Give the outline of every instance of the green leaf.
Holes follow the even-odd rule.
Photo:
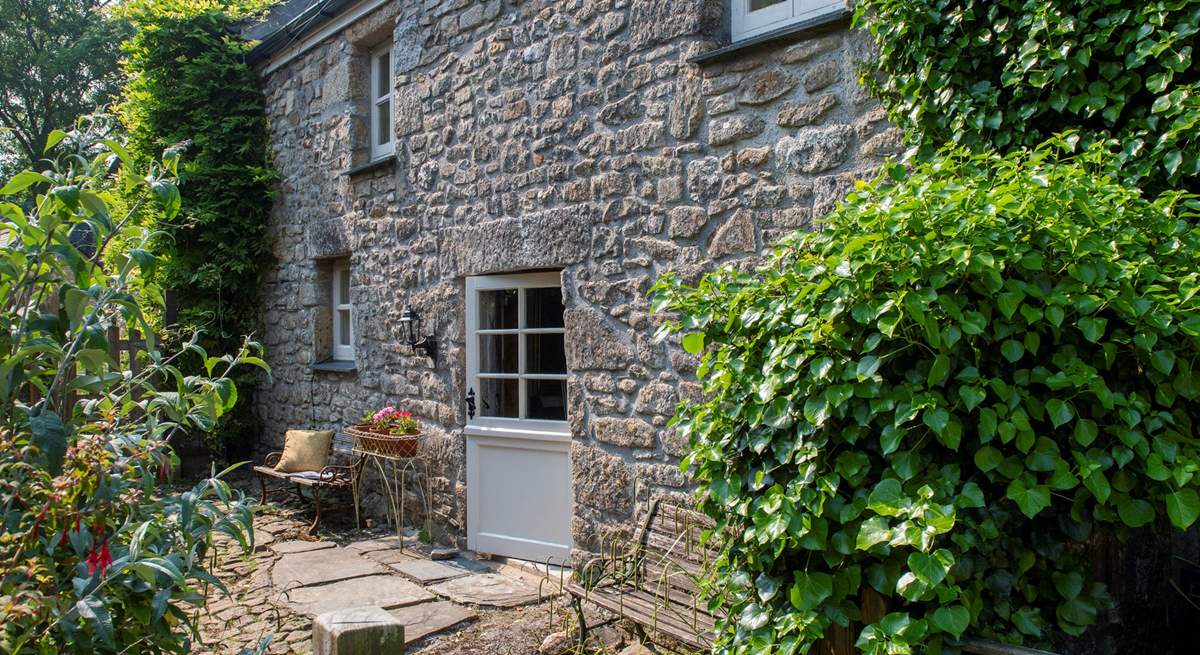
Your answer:
[[[947,410],[939,407],[930,410],[926,410],[923,414],[922,419],[923,423],[939,435],[943,433],[948,425],[950,416]]]
[[[978,387],[964,385],[959,387],[958,392],[960,398],[968,411],[974,410],[986,397],[986,392],[982,389]]]
[[[1181,530],[1187,530],[1200,516],[1200,497],[1195,490],[1188,489],[1166,494],[1166,504],[1167,514],[1172,524]]]
[[[990,446],[986,446],[976,451],[974,458],[976,465],[981,471],[988,472],[993,470],[999,466],[1005,460],[1000,451]]]
[[[1006,496],[1017,504],[1023,514],[1031,519],[1050,505],[1050,494],[1048,489],[1042,485],[1027,486],[1022,478],[1016,478],[1008,485]]]
[[[32,442],[39,449],[46,460],[48,469],[53,475],[57,475],[62,469],[62,465],[67,449],[67,435],[66,428],[58,415],[52,412],[47,412],[33,416],[29,419],[31,432],[33,437]]]
[[[941,583],[949,572],[955,561],[954,557],[950,551],[945,549],[940,549],[931,554],[917,551],[910,554],[907,561],[910,569],[919,580],[930,587],[935,587]]]
[[[1073,412],[1069,404],[1057,398],[1052,398],[1046,401],[1045,408],[1054,428],[1060,427],[1070,421],[1073,417]]]
[[[703,333],[694,332],[683,335],[682,342],[682,346],[686,352],[695,355],[699,354],[704,350],[705,340]]]
[[[940,631],[953,635],[956,639],[961,637],[968,627],[970,620],[970,613],[965,606],[957,605],[937,608],[930,616],[930,623]]]
[[[945,354],[939,354],[934,359],[929,371],[927,378],[927,384],[932,387],[939,384],[948,376],[950,365],[950,360]]]
[[[1091,317],[1085,317],[1078,320],[1077,324],[1085,339],[1093,343],[1097,343],[1104,334],[1107,323],[1107,319]]]
[[[1008,339],[1001,346],[1001,353],[1010,363],[1014,363],[1021,359],[1025,352],[1025,347],[1021,342],[1013,339]]]
[[[47,138],[45,146],[43,150],[43,154],[47,153],[51,150],[68,135],[61,130],[56,129],[51,131]]]
[[[896,516],[901,512],[900,501],[903,494],[901,482],[893,478],[887,478],[876,484],[869,497],[867,507],[876,513],[888,516]]]
[[[856,369],[856,376],[858,381],[862,382],[872,377],[878,371],[880,364],[880,360],[877,356],[871,355],[867,355],[858,361]]]
[[[30,171],[24,171],[11,178],[7,184],[2,188],[0,188],[0,195],[13,195],[24,191],[34,184],[53,184],[53,180],[41,174]]]
[[[1126,497],[1119,501],[1117,507],[1118,515],[1125,524],[1131,527],[1140,527],[1151,523],[1154,519],[1156,514],[1152,505],[1148,502],[1144,500],[1130,498]]]
[[[1082,419],[1076,422],[1073,432],[1074,439],[1082,446],[1086,447],[1092,444],[1098,436],[1098,427],[1096,423],[1090,419]]]
[[[812,610],[819,606],[823,601],[831,596],[833,589],[833,578],[828,574],[820,572],[795,571],[794,575],[795,583],[789,590],[789,599],[793,607],[801,611]]]

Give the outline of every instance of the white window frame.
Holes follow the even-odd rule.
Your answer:
[[[332,275],[331,302],[332,335],[331,354],[332,360],[343,361],[353,361],[355,357],[354,350],[354,313],[350,297],[341,297],[341,275],[350,275],[350,269],[348,260],[339,260],[334,262],[331,268]],[[340,312],[347,312],[349,316],[349,334],[346,339],[347,345],[342,344]]]
[[[736,42],[826,14],[839,13],[845,10],[845,0],[788,0],[754,11],[749,10],[750,0],[730,0],[731,8],[731,41]]]
[[[372,162],[394,154],[394,127],[395,105],[393,97],[395,61],[392,51],[394,45],[390,41],[370,53],[370,81],[368,95],[370,125],[368,131],[370,144],[369,155]],[[379,124],[381,105],[388,102],[387,142],[379,143]],[[377,94],[380,85],[379,74],[379,62],[384,56],[388,56],[388,77],[385,94]]]
[[[480,358],[480,336],[491,335],[516,334],[521,335],[563,333],[565,349],[565,328],[525,328],[526,289],[552,287],[561,290],[561,276],[556,272],[468,277],[466,283],[467,386],[475,390],[478,398],[482,395],[480,381],[485,378],[531,380],[567,380],[568,374],[526,374],[526,346],[524,336],[518,336],[518,373],[481,374],[479,370]],[[522,437],[555,441],[570,440],[569,420],[562,421],[524,418],[484,417],[477,399],[476,416],[467,420],[466,433],[480,436],[494,436],[518,435]],[[479,295],[482,290],[518,290],[518,327],[514,329],[479,329]],[[528,409],[526,384],[519,384],[519,415],[525,415]]]

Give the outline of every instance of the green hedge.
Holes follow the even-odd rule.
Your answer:
[[[965,634],[1036,644],[1082,632],[1110,602],[1103,585],[1093,580],[1085,543],[1099,530],[1127,536],[1132,528],[1154,524],[1189,527],[1200,512],[1200,448],[1192,418],[1200,414],[1200,233],[1196,198],[1171,193],[1151,202],[1118,181],[1106,151],[1096,148],[1065,158],[1074,138],[1006,157],[950,150],[909,173],[893,163],[876,182],[859,187],[827,220],[823,230],[786,239],[760,271],[721,270],[691,288],[668,276],[656,285],[656,307],[676,313],[664,330],[682,332],[684,349],[704,355],[699,371],[710,401],[681,408],[674,425],[692,444],[684,463],[706,490],[701,507],[718,520],[723,541],[714,600],[732,608],[719,641],[728,652],[801,652],[832,627],[859,620],[859,590],[868,586],[886,598],[889,614],[861,630],[857,645],[867,653],[906,653],[918,643],[935,650]]]
[[[260,77],[244,60],[250,45],[232,34],[235,24],[263,4],[262,0],[231,2],[181,0],[132,0],[121,9],[138,31],[125,45],[128,80],[119,111],[128,133],[130,151],[143,160],[175,144],[184,143],[180,175],[182,207],[178,217],[150,216],[147,222],[160,233],[154,247],[162,262],[156,282],[175,293],[180,308],[178,333],[185,338],[197,329],[203,333],[203,346],[220,353],[236,348],[245,336],[260,331],[258,293],[261,276],[273,261],[268,225],[275,175],[270,163],[268,130]],[[224,440],[244,447],[258,435],[249,400],[253,379],[238,379],[244,399],[222,424],[220,433]]]
[[[1122,175],[1152,189],[1183,186],[1196,191],[1200,167],[1200,72],[1194,57],[1200,44],[1200,3],[1184,0],[1133,3],[1110,0],[860,0],[856,20],[870,30],[878,46],[876,91],[888,106],[891,120],[902,126],[927,152],[942,144],[953,143],[979,149],[1033,146],[1059,131],[1078,128],[1086,138],[1110,136],[1121,142]]]

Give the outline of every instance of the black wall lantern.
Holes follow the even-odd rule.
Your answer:
[[[407,343],[414,352],[421,350],[432,360],[435,366],[437,361],[437,342],[432,334],[424,335],[422,328],[422,320],[419,314],[410,307],[406,307],[400,319]]]

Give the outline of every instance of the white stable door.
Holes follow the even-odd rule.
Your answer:
[[[485,276],[467,278],[467,381],[475,409],[466,426],[467,452],[468,547],[479,552],[563,564],[569,559],[572,498],[569,456],[571,439],[567,419],[566,367],[562,297],[558,272],[515,275]]]

